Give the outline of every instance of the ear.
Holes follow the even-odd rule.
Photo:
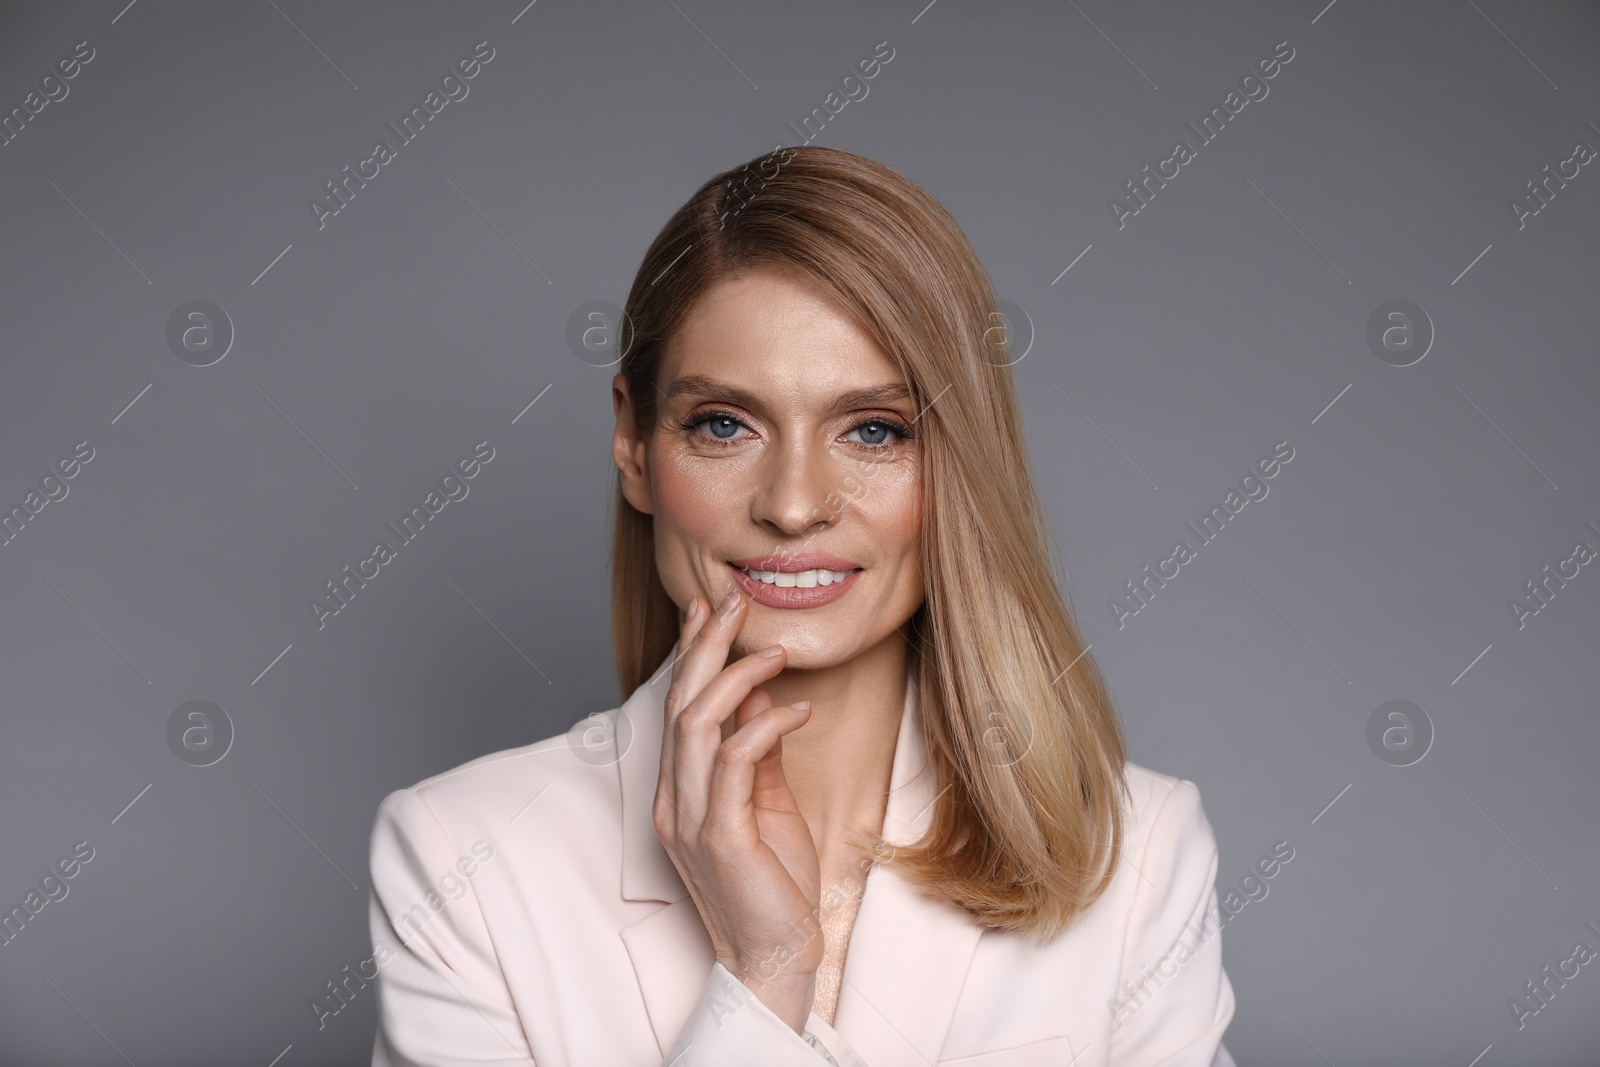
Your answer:
[[[626,376],[619,372],[613,378],[613,400],[616,422],[613,438],[613,460],[619,471],[623,496],[635,509],[645,514],[653,514],[653,502],[650,485],[646,442],[635,422]]]

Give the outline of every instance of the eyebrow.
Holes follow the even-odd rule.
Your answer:
[[[735,385],[722,382],[705,375],[687,375],[676,379],[664,395],[670,401],[686,395],[718,395],[746,408],[761,408],[762,402],[756,395]],[[898,383],[887,383],[882,385],[847,391],[834,398],[832,409],[836,411],[865,407],[881,406],[897,401],[911,399],[911,394],[905,385]]]

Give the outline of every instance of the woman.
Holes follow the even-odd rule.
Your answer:
[[[1235,1007],[1215,927],[1216,848],[1194,784],[1126,763],[1112,705],[1057,586],[1050,538],[1030,479],[1010,358],[987,276],[955,221],[917,184],[852,152],[809,146],[778,151],[707,181],[667,224],[646,253],[627,300],[614,402],[613,644],[625,703],[562,736],[480,758],[385,798],[373,832],[371,929],[380,970],[376,1065],[782,1065],[788,1067],[1232,1065],[1221,1039]]]

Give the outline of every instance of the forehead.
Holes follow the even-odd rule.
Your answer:
[[[906,384],[897,366],[826,290],[794,274],[759,268],[737,278],[722,279],[700,297],[667,347],[661,369],[661,387],[669,393],[675,380],[700,375],[735,385],[765,397],[831,399],[835,394],[867,385]]]

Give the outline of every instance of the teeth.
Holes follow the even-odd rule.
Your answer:
[[[828,585],[845,580],[854,571],[833,571],[820,568],[797,572],[764,571],[741,568],[747,574],[765,584],[786,587],[808,588]]]

